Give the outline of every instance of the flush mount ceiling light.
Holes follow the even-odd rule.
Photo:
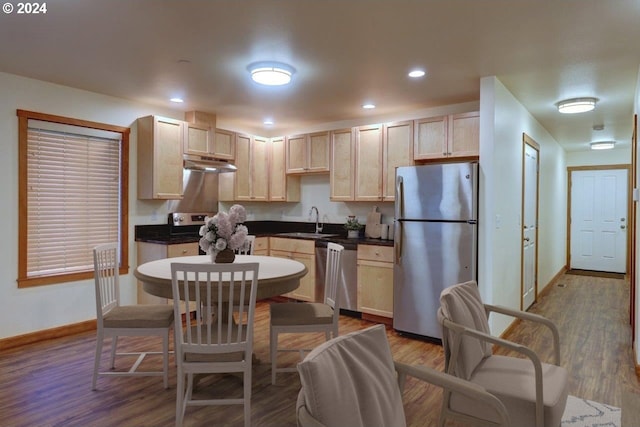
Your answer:
[[[375,105],[370,103],[365,103],[367,104],[363,104],[362,107],[364,109],[375,109]]]
[[[579,113],[586,112],[590,111],[594,109],[597,101],[597,99],[592,97],[588,97],[584,98],[576,98],[564,100],[557,103],[556,105],[560,113],[569,114]]]
[[[278,86],[290,83],[292,76],[295,71],[294,68],[286,64],[274,62],[261,62],[249,65],[248,70],[250,71],[252,79],[257,83],[270,86]]]
[[[422,77],[426,74],[424,70],[418,69],[417,69],[410,71],[408,74],[409,77],[414,78],[418,78]]]
[[[171,102],[178,103],[182,103],[185,101],[182,98],[174,97],[170,99]]]
[[[602,141],[600,142],[594,142],[590,144],[591,149],[594,150],[600,150],[613,149],[615,145],[615,141]]]

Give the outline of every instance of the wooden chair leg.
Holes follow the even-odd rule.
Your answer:
[[[103,343],[103,337],[99,334],[96,341],[96,351],[94,365],[94,369],[92,381],[92,390],[96,390],[97,384],[97,380],[99,369],[102,349]]]

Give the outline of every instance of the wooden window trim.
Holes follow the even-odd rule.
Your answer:
[[[19,148],[18,152],[19,192],[18,207],[19,211],[18,224],[18,287],[23,288],[90,279],[94,277],[93,272],[79,272],[37,277],[27,277],[27,241],[26,237],[28,232],[27,219],[28,206],[27,199],[27,159],[28,153],[27,146],[28,120],[36,120],[114,132],[121,134],[121,166],[120,192],[121,218],[120,242],[121,264],[119,270],[119,274],[128,274],[129,270],[128,251],[128,210],[129,140],[130,128],[54,115],[17,109],[17,113],[19,125]]]

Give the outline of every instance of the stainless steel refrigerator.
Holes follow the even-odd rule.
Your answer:
[[[438,340],[442,339],[442,332],[437,320],[440,293],[445,287],[477,278],[477,222],[478,164],[474,162],[397,167],[396,174],[394,247],[395,252],[394,275],[394,308],[393,327],[398,331]]]

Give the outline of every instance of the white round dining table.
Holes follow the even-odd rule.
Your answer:
[[[258,300],[281,295],[292,291],[299,287],[300,279],[307,274],[308,270],[303,263],[291,259],[269,256],[247,255],[236,255],[234,263],[244,263],[255,262],[259,263],[257,295]],[[172,298],[171,263],[211,263],[211,257],[207,255],[193,256],[166,258],[147,262],[138,266],[134,272],[134,276],[143,283],[143,291],[156,296],[166,298]]]

